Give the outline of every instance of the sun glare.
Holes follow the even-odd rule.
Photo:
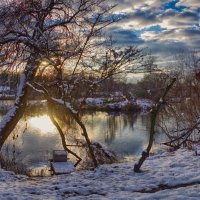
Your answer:
[[[55,128],[49,117],[46,115],[43,116],[30,118],[32,119],[29,120],[29,123],[32,127],[40,129],[43,132],[51,132],[55,131]]]

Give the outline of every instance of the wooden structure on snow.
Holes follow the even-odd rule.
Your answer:
[[[64,150],[54,150],[53,153],[53,158],[50,164],[51,165],[51,169],[53,172],[53,174],[57,175],[70,173],[76,170],[75,169],[75,168],[72,162],[68,161],[68,155],[66,151]]]

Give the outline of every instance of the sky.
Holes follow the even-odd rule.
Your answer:
[[[132,45],[136,45],[142,47],[148,47],[153,56],[155,56],[158,66],[168,66],[173,61],[176,54],[188,49],[197,51],[200,50],[200,0],[106,0],[109,4],[113,5],[118,4],[113,10],[113,16],[122,19],[118,22],[110,25],[106,30],[108,34],[111,34],[117,46],[127,47]]]
[[[155,56],[158,66],[167,66],[174,58],[174,56],[185,49],[196,50],[200,50],[200,0],[110,0],[110,4],[117,4],[113,11],[116,16],[121,19],[119,22],[113,24],[108,28],[107,32],[112,34],[113,38],[117,45],[123,47],[132,45],[136,45],[149,48],[153,56]]]

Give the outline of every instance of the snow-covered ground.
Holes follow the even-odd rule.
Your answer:
[[[12,100],[16,99],[15,98],[15,95],[11,94],[0,94],[0,99],[7,100],[11,99]]]
[[[136,102],[139,107],[140,105],[140,107],[142,111],[142,112],[146,112],[148,110],[152,107],[153,103],[151,100],[145,99],[137,99]]]
[[[0,84],[0,92],[9,92],[11,90],[10,86],[1,86]]]
[[[195,151],[190,151],[183,149],[181,149],[175,152],[162,152],[150,157],[144,164],[142,173],[133,173],[133,167],[135,161],[126,163],[107,165],[102,165],[94,171],[82,171],[72,172],[71,174],[42,178],[28,178],[24,176],[17,176],[10,172],[0,171],[0,200],[9,199],[38,199],[45,200],[64,199],[77,200],[86,199],[90,200],[94,199],[105,200],[107,199],[136,200],[174,199],[179,200],[200,200],[200,156],[195,156]]]

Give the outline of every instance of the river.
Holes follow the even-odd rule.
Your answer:
[[[140,114],[112,112],[113,113],[101,112],[87,112],[83,114],[83,121],[84,121],[91,140],[99,142],[104,146],[115,153],[115,154],[121,158],[131,158],[135,155],[139,155],[148,143],[150,125],[149,121],[150,118],[148,114],[144,115]],[[3,149],[5,155],[10,159],[15,159],[25,164],[30,167],[40,166],[48,163],[48,161],[51,157],[52,150],[62,149],[60,138],[58,133],[47,114],[45,110],[43,112],[29,113],[21,120],[9,139]],[[8,108],[12,105],[13,101],[0,101],[0,120],[2,119]],[[159,144],[163,139],[164,135],[157,133],[154,148],[159,148]],[[71,131],[70,128],[65,131]],[[78,131],[76,128],[74,132]]]

